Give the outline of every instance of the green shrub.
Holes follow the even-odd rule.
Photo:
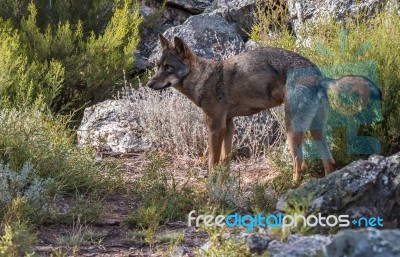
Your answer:
[[[61,18],[58,22],[39,26],[39,15],[34,3],[23,3],[18,7],[25,9],[17,27],[12,20],[0,19],[0,98],[4,106],[11,107],[44,103],[56,111],[65,110],[76,110],[89,102],[102,100],[105,96],[109,96],[122,79],[124,70],[130,70],[133,65],[133,53],[139,41],[139,33],[138,28],[142,20],[139,14],[138,4],[131,5],[129,0],[115,1],[113,14],[105,27],[96,31],[85,31],[83,22],[79,20],[69,21]],[[2,15],[6,18],[12,17]]]
[[[274,192],[269,184],[270,183],[264,183],[260,184],[256,184],[252,190],[252,192],[250,200],[250,205],[254,213],[259,213],[268,214],[274,211],[278,200],[278,196],[276,192]]]
[[[112,171],[109,165],[101,164],[97,164],[94,160],[94,152],[89,149],[75,147],[74,142],[73,134],[65,128],[68,121],[66,118],[59,118],[49,114],[44,111],[32,108],[23,110],[9,109],[4,109],[0,111],[0,158],[9,165],[12,170],[20,170],[25,163],[30,161],[35,169],[35,173],[38,178],[54,180],[62,192],[80,192],[84,193],[106,188],[115,185],[111,182],[116,181],[117,177]]]
[[[19,105],[23,106],[35,104],[39,101],[43,103],[50,104],[58,97],[64,78],[64,69],[59,61],[52,60],[48,62],[40,63],[36,61],[30,61],[26,55],[26,49],[17,30],[14,30],[0,19],[0,45],[0,100],[3,106],[12,105]]]
[[[49,203],[53,196],[51,193],[56,185],[51,178],[44,179],[37,177],[36,171],[32,166],[32,164],[28,161],[23,166],[20,171],[15,171],[11,169],[9,165],[0,164],[0,215],[6,223],[10,223],[18,221],[33,221],[37,223],[43,220],[43,214],[48,212],[50,205]]]
[[[131,5],[129,0],[113,2],[115,8],[111,13],[107,24],[95,31],[88,30],[89,26],[79,20],[82,16],[78,12],[70,22],[67,17],[54,16],[43,16],[42,1],[31,2],[23,1],[18,3],[14,1],[0,0],[0,7],[15,8],[6,15],[3,8],[0,13],[0,183],[2,187],[0,191],[0,218],[9,224],[20,221],[35,225],[51,222],[69,223],[78,216],[86,222],[93,222],[99,219],[101,196],[120,188],[121,178],[115,171],[115,165],[94,161],[94,150],[86,148],[78,148],[75,144],[75,134],[70,128],[71,116],[59,116],[53,112],[67,110],[73,113],[91,100],[97,100],[110,93],[125,70],[133,65],[133,53],[139,39],[138,28],[141,21],[137,4]],[[90,2],[96,2],[103,6],[113,7],[106,1],[88,1],[79,6],[83,8]],[[68,209],[58,207],[60,198],[70,201]],[[95,6],[90,4],[90,12],[98,10]],[[58,1],[54,8],[59,8],[63,4]],[[89,11],[81,8],[80,13]],[[52,24],[53,18],[58,21]],[[39,13],[34,2],[39,8]]]
[[[29,222],[35,224],[62,220],[67,223],[78,215],[89,222],[97,220],[100,210],[93,199],[99,200],[99,196],[109,193],[120,187],[121,177],[114,171],[115,167],[106,163],[97,163],[94,159],[94,152],[88,149],[75,147],[73,135],[66,127],[67,119],[55,117],[44,110],[40,110],[33,108],[20,110],[12,109],[4,109],[0,111],[0,183],[2,187],[0,191],[0,218],[9,222],[20,221]],[[57,200],[60,195],[70,195],[72,199],[69,210],[58,210]]]
[[[2,227],[3,232],[0,238],[0,256],[2,257],[35,256],[34,251],[33,243],[35,242],[36,236],[29,230],[28,226],[24,223],[20,223],[16,222],[11,224],[5,224],[3,228]]]
[[[20,28],[20,21],[29,14],[28,7],[29,3],[33,3],[38,9],[38,24],[41,29],[44,30],[49,26],[55,25],[69,21],[73,24],[77,24],[80,19],[85,21],[84,33],[89,33],[93,31],[99,32],[103,30],[112,14],[113,5],[114,1],[100,0],[72,1],[58,1],[36,0],[21,0],[17,1],[13,0],[0,0],[0,17],[11,21],[14,27]]]
[[[141,202],[141,206],[138,208],[127,218],[126,223],[131,226],[151,229],[161,224],[164,224],[169,221],[173,221],[185,218],[186,216],[191,210],[196,209],[196,198],[194,189],[188,185],[188,180],[181,184],[175,180],[174,175],[168,176],[163,170],[167,162],[167,158],[157,153],[152,153],[149,157],[151,162],[145,171],[144,175],[139,179],[134,182],[133,190]]]
[[[74,222],[78,219],[87,224],[98,223],[100,219],[100,215],[104,208],[104,201],[95,194],[86,194],[84,195],[74,195],[69,201],[68,208],[60,208],[56,202],[50,207],[46,213],[42,213],[46,216],[46,220],[43,220],[43,223],[48,224],[61,224],[74,225]]]
[[[262,45],[269,46],[273,46],[280,47],[288,49],[294,49],[296,41],[291,32],[288,26],[290,19],[289,15],[286,9],[285,1],[257,0],[257,9],[254,15],[254,21],[250,35],[251,39]]]
[[[240,257],[263,256],[269,256],[267,252],[266,252],[261,255],[255,253],[253,254],[251,253],[249,248],[246,244],[245,239],[240,237],[238,234],[233,231],[229,231],[224,227],[212,226],[214,227],[205,227],[204,225],[203,229],[208,233],[209,237],[209,242],[210,246],[205,249],[200,249],[196,252],[196,256],[205,256],[209,257],[224,256]]]

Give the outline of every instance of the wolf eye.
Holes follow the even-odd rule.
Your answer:
[[[171,72],[173,71],[173,66],[169,65],[170,64],[165,64],[164,67],[165,69]]]

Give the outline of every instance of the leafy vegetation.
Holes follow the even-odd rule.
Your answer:
[[[98,32],[102,32],[113,14],[114,1],[96,0],[89,0],[77,3],[76,2],[60,1],[28,0],[22,0],[18,1],[10,0],[0,0],[0,16],[5,20],[9,20],[16,29],[21,27],[20,21],[29,14],[29,4],[31,3],[35,5],[38,11],[38,25],[41,30],[45,30],[48,26],[57,26],[57,24],[62,23],[69,22],[75,25],[80,21],[78,20],[85,21],[83,25],[85,34],[89,34],[93,31]]]
[[[155,236],[155,232],[160,225],[170,221],[175,221],[180,219],[184,219],[191,210],[200,208],[196,204],[196,195],[194,189],[188,185],[188,180],[183,185],[176,182],[173,175],[169,175],[162,170],[166,167],[167,158],[157,153],[152,153],[149,157],[150,163],[142,177],[134,182],[133,189],[134,193],[138,196],[141,203],[141,206],[128,216],[125,223],[132,227],[137,227],[146,229],[146,236],[145,238],[148,243],[153,243]]]
[[[237,257],[241,256],[245,257],[258,256],[268,257],[270,255],[266,250],[262,255],[256,254],[252,254],[249,249],[245,242],[245,238],[240,238],[236,233],[230,234],[226,229],[215,226],[216,227],[205,227],[204,230],[208,233],[210,238],[209,245],[206,249],[199,249],[196,256],[205,256],[209,257],[220,256],[228,256]]]
[[[34,250],[32,246],[36,238],[34,234],[33,234],[25,223],[16,222],[9,225],[5,225],[4,234],[0,238],[0,256],[4,257],[15,256],[34,256]]]
[[[116,171],[117,165],[96,161],[93,149],[77,147],[75,143],[75,133],[71,128],[72,120],[84,105],[111,95],[112,90],[118,86],[125,70],[129,70],[133,65],[133,53],[139,41],[138,28],[142,19],[139,15],[138,5],[127,0],[114,2],[97,0],[71,5],[64,1],[18,1],[0,0],[0,7],[0,196],[0,256],[34,256],[31,247],[33,241],[30,229],[42,224],[51,223],[71,224],[78,219],[86,223],[97,222],[101,208],[101,199],[107,194],[120,189],[123,181]],[[60,201],[68,199],[68,207],[60,206]]]
[[[0,16],[0,75],[0,98],[3,106],[9,106],[13,107],[43,103],[54,111],[77,110],[85,104],[103,99],[110,94],[122,80],[124,70],[130,70],[133,65],[133,53],[139,41],[139,35],[138,28],[142,20],[139,14],[137,3],[132,7],[129,0],[115,2],[115,7],[111,17],[105,27],[94,31],[86,31],[82,20],[70,20],[58,19],[58,22],[44,25],[43,20],[39,22],[38,17],[46,17],[43,13],[39,13],[36,5],[32,2],[26,6],[26,15],[22,16],[18,25],[13,24],[12,20],[6,20],[7,16]]]
[[[20,220],[24,221],[28,220],[34,224],[38,224],[56,219],[60,214],[54,211],[57,197],[67,193],[73,196],[85,195],[94,197],[98,193],[103,194],[117,189],[120,178],[114,171],[113,167],[108,164],[94,162],[94,153],[91,149],[78,148],[74,145],[73,134],[66,129],[66,119],[52,116],[36,109],[22,109],[24,110],[5,109],[0,112],[0,139],[0,158],[4,163],[0,164],[0,182],[2,186],[0,205],[1,209],[0,215],[4,220],[13,221]],[[81,215],[86,216],[80,209]],[[70,211],[74,211],[73,204]],[[92,205],[91,210],[95,210]]]

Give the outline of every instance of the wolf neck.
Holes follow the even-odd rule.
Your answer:
[[[196,57],[195,61],[191,64],[190,71],[184,79],[180,85],[176,86],[176,90],[177,89],[186,96],[198,106],[201,107],[201,102],[205,96],[205,87],[207,87],[207,82],[211,82],[209,81],[222,78],[222,69],[218,69],[218,65],[222,67],[222,62],[219,62],[199,57]]]

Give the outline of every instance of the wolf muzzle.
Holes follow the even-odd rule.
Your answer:
[[[170,82],[166,83],[165,85],[160,88],[157,88],[156,85],[157,84],[156,81],[152,80],[151,80],[145,85],[155,90],[160,90],[165,89],[172,86],[172,83]]]

